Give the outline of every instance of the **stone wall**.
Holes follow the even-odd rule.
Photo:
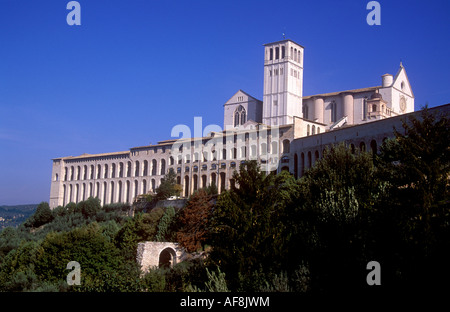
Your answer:
[[[168,242],[152,242],[148,241],[144,242],[138,243],[137,254],[136,260],[141,267],[142,272],[147,272],[151,269],[158,268],[165,265],[172,266],[184,260],[186,254],[183,248],[176,243]]]

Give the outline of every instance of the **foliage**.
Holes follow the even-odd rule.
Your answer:
[[[179,190],[176,186],[176,174],[173,168],[169,168],[168,172],[166,174],[161,180],[161,182],[159,186],[156,190],[156,200],[161,200],[166,199],[172,196],[179,196]]]
[[[158,224],[157,228],[157,232],[155,236],[155,240],[159,242],[163,242],[168,240],[168,236],[169,232],[171,226],[174,221],[176,212],[175,211],[174,207],[170,206],[166,208],[163,215],[159,221]]]
[[[189,252],[194,252],[200,250],[207,240],[209,233],[209,226],[213,204],[213,195],[208,194],[208,190],[200,189],[192,195],[184,208],[180,212],[177,221],[178,230],[176,234],[177,242]]]
[[[234,188],[221,194],[214,209],[211,224],[211,244],[213,248],[210,259],[226,271],[232,289],[238,288],[240,279],[250,279],[252,273],[260,267],[264,270],[277,270],[285,264],[288,256],[286,253],[290,238],[287,234],[287,213],[293,203],[294,195],[298,193],[298,185],[293,177],[287,173],[282,173],[276,177],[272,175],[265,175],[254,160],[240,165],[240,171],[232,176],[240,188]]]
[[[24,223],[28,227],[39,227],[51,221],[52,221],[53,217],[52,212],[47,202],[41,202],[36,209],[35,213]]]

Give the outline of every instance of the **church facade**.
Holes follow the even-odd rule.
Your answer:
[[[303,69],[304,47],[289,39],[264,45],[264,84],[262,101],[239,89],[224,105],[223,131],[211,132],[205,137],[167,140],[151,145],[133,147],[126,151],[63,157],[53,159],[50,204],[51,209],[72,202],[77,203],[90,197],[98,197],[103,205],[118,202],[131,203],[140,195],[155,191],[165,174],[172,168],[177,173],[177,183],[183,187],[182,196],[187,197],[198,189],[213,184],[217,185],[219,193],[233,185],[233,172],[239,169],[239,165],[242,161],[256,159],[264,171],[275,171],[288,170],[298,178],[321,157],[325,146],[344,141],[354,148],[376,151],[384,139],[393,135],[393,125],[400,129],[402,115],[414,112],[414,95],[402,63],[395,75],[385,74],[380,78],[381,85],[321,94],[303,96]]]

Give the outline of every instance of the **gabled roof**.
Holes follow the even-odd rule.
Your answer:
[[[412,97],[415,97],[411,86],[405,69],[401,62],[400,61],[400,66],[398,71],[395,76],[393,80],[393,85],[394,85],[401,73],[403,71],[406,78],[407,83],[411,93]]]
[[[249,97],[249,99],[254,100],[260,102],[261,102],[261,101],[257,99],[240,89],[223,105],[232,104],[230,103],[235,96],[239,94],[241,94]],[[233,102],[233,104],[240,103],[238,102]]]

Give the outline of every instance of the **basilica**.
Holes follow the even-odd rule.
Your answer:
[[[177,181],[182,187],[182,196],[187,197],[197,189],[215,184],[220,192],[234,185],[233,172],[239,169],[239,164],[246,160],[257,160],[263,170],[273,172],[285,170],[300,178],[321,157],[326,146],[345,141],[353,149],[376,152],[384,139],[393,136],[393,126],[400,128],[402,115],[414,113],[414,95],[404,67],[401,63],[395,75],[386,73],[380,76],[380,85],[312,95],[303,95],[303,79],[304,47],[294,41],[287,39],[264,45],[264,83],[262,101],[239,89],[224,105],[223,131],[210,131],[206,136],[161,141],[156,144],[134,147],[126,151],[63,157],[53,159],[50,204],[51,209],[72,202],[77,203],[91,197],[98,197],[103,205],[113,203],[131,203],[140,195],[155,191],[165,174],[172,168],[177,175]]]

